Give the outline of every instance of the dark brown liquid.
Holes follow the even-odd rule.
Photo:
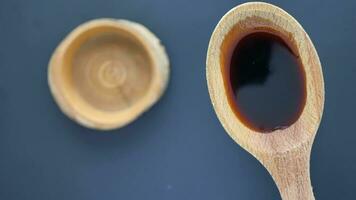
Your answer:
[[[227,69],[229,81],[228,86],[231,93],[230,105],[233,104],[234,110],[237,117],[241,120],[250,128],[256,131],[266,133],[285,128],[293,124],[299,117],[304,107],[306,98],[305,73],[298,56],[294,54],[291,48],[279,37],[270,33],[262,32],[256,32],[243,37],[237,44],[231,52],[232,53],[230,62],[225,62],[229,65]]]

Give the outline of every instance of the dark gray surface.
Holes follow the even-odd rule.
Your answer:
[[[60,0],[56,1],[42,0],[0,0],[0,196],[0,200],[107,200],[111,199],[134,200],[150,199],[155,200],[192,200],[279,199],[278,191],[265,169],[252,157],[230,139],[218,121],[210,103],[205,78],[205,59],[209,38],[219,19],[230,9],[242,1],[198,0],[151,0]],[[159,103],[129,126],[109,133],[98,132],[81,127],[64,116],[53,101],[47,85],[47,64],[53,50],[65,35],[82,22],[99,17],[125,18],[143,23],[159,36],[166,47],[171,61],[171,80],[167,91]],[[314,42],[322,62],[326,87],[326,100],[324,116],[313,149],[311,164],[312,177],[316,198],[323,200],[353,200],[356,186],[356,148],[355,122],[356,82],[356,5],[355,1],[318,0],[288,1],[270,1],[282,7],[294,16],[304,27]]]

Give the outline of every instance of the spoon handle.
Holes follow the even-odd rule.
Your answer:
[[[310,160],[311,145],[302,145],[301,147],[288,152],[275,155],[267,156],[265,158],[266,162],[264,162],[266,167],[272,176],[280,192],[281,196],[283,200],[315,200],[311,183],[309,166]]]

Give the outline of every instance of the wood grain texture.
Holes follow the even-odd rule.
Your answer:
[[[321,66],[317,53],[309,37],[300,24],[291,16],[283,10],[270,4],[257,2],[253,2],[240,5],[232,9],[220,20],[211,37],[207,54],[207,65],[206,74],[209,92],[213,106],[218,117],[224,128],[235,141],[259,160],[267,169],[275,181],[284,200],[312,200],[314,197],[309,174],[309,164],[311,149],[322,116],[324,103],[324,84]],[[248,128],[237,118],[228,102],[227,92],[224,86],[222,67],[222,57],[230,45],[235,45],[235,41],[247,34],[258,31],[263,31],[275,34],[282,38],[287,44],[291,45],[294,52],[300,57],[302,65],[306,74],[306,102],[303,110],[298,120],[286,129],[277,130],[269,134],[262,134]],[[233,37],[226,37],[229,35],[233,35]]]
[[[124,20],[106,19],[96,19],[83,24],[74,29],[58,46],[53,54],[49,63],[48,80],[51,91],[61,110],[72,119],[84,126],[95,129],[108,130],[121,127],[133,121],[156,102],[163,93],[167,85],[169,77],[169,60],[164,48],[157,37],[141,24]]]

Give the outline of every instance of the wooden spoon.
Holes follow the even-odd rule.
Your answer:
[[[169,78],[169,60],[164,48],[157,37],[142,25],[125,20],[105,19],[97,19],[83,24],[76,28],[61,42],[53,54],[49,64],[48,77],[49,85],[52,93],[61,110],[68,116],[84,126],[96,129],[107,130],[121,127],[133,121],[156,102],[164,92]]]
[[[315,199],[313,193],[310,177],[309,164],[312,145],[323,113],[324,97],[324,84],[321,66],[317,53],[309,37],[300,24],[291,16],[283,10],[270,4],[255,2],[240,5],[229,11],[219,22],[212,35],[209,46],[207,56],[207,81],[211,100],[217,115],[224,128],[235,141],[260,161],[270,173],[274,180],[281,194],[282,199],[287,200],[310,200]],[[221,55],[225,53],[224,49],[226,45],[233,45],[232,39],[226,35],[232,35],[236,38],[255,31],[267,31],[276,34],[296,49],[306,74],[306,103],[298,119],[291,125],[284,129],[279,129],[267,134],[260,133],[247,127],[234,113],[232,108],[228,102],[229,95],[224,86],[224,77],[222,72]]]

